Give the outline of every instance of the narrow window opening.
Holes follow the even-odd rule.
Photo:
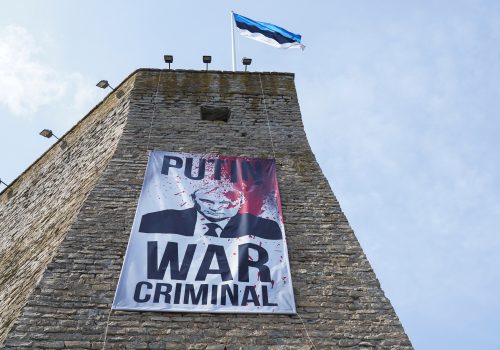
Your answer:
[[[227,107],[201,106],[201,119],[203,120],[214,121],[222,121],[227,122],[229,119],[231,113],[229,108]]]

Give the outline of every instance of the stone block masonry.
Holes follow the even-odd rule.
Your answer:
[[[299,317],[280,315],[165,313],[114,311],[109,315],[106,349],[248,349],[333,349],[341,348],[366,349],[412,349],[411,345],[389,301],[385,297],[376,277],[311,151],[304,131],[292,74],[280,73],[244,73],[140,69],[130,76],[117,88],[124,94],[120,98],[112,94],[63,138],[68,144],[64,150],[55,146],[0,196],[0,244],[1,249],[0,304],[2,337],[5,348],[69,348],[102,349],[109,312],[124,256],[148,157],[148,149],[178,152],[204,153],[269,158],[276,158],[278,175],[294,290]],[[201,120],[201,107],[231,109],[228,122]],[[5,262],[16,267],[4,267]],[[312,341],[306,335],[304,324]]]
[[[129,102],[127,98],[118,99],[113,93],[69,132],[56,144],[39,159],[8,188],[0,196],[0,345],[5,338],[10,328],[33,289],[42,276],[49,262],[53,259],[61,242],[74,222],[88,194],[94,187],[112,155],[125,125]],[[129,91],[133,84],[133,77],[122,86],[122,91]]]

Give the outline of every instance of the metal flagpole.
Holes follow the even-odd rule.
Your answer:
[[[230,12],[231,18],[231,30],[232,48],[232,71],[235,72],[236,70],[236,57],[235,46],[234,27],[234,16],[233,11]]]

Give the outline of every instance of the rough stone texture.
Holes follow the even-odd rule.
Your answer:
[[[128,98],[118,99],[113,93],[106,101],[97,107],[48,151],[0,195],[0,345],[4,339],[12,323],[18,315],[28,297],[57,251],[59,245],[77,216],[80,208],[102,173],[113,153],[125,124],[128,107]],[[132,88],[133,78],[122,87],[122,91]]]
[[[109,311],[118,279],[145,170],[148,149],[270,158],[276,158],[284,218],[297,310],[300,316],[164,313],[115,311],[110,314],[106,348],[155,349],[252,349],[311,349],[315,348],[398,349],[412,349],[411,345],[389,301],[385,297],[375,276],[310,149],[303,127],[292,74],[139,70],[121,85],[134,84],[130,94],[121,99],[129,101],[127,120],[114,154],[86,199],[71,227],[5,341],[6,348],[102,348]],[[201,120],[200,106],[229,107],[232,115],[227,123]],[[274,153],[266,120],[265,105],[269,114],[270,131],[274,142]],[[19,215],[17,222],[27,227],[29,219]],[[40,182],[44,176],[36,170],[31,176]],[[109,125],[109,134],[119,133],[119,128]],[[35,255],[39,252],[34,249],[21,254]],[[30,277],[29,282],[34,284],[39,278]],[[264,90],[265,104],[261,90],[260,79]],[[4,226],[5,218],[1,216],[0,225]],[[31,198],[26,196],[25,203],[29,205]],[[12,198],[3,205],[11,205]]]

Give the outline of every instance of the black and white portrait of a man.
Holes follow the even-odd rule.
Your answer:
[[[249,235],[272,240],[282,239],[282,232],[277,222],[248,213],[239,213],[245,201],[244,194],[240,191],[222,186],[220,187],[211,187],[199,189],[190,194],[194,204],[192,208],[180,210],[169,209],[150,213],[143,215],[140,223],[139,232],[148,233],[155,233],[176,234],[186,236],[192,236],[196,233],[207,236],[223,238],[235,238]]]

